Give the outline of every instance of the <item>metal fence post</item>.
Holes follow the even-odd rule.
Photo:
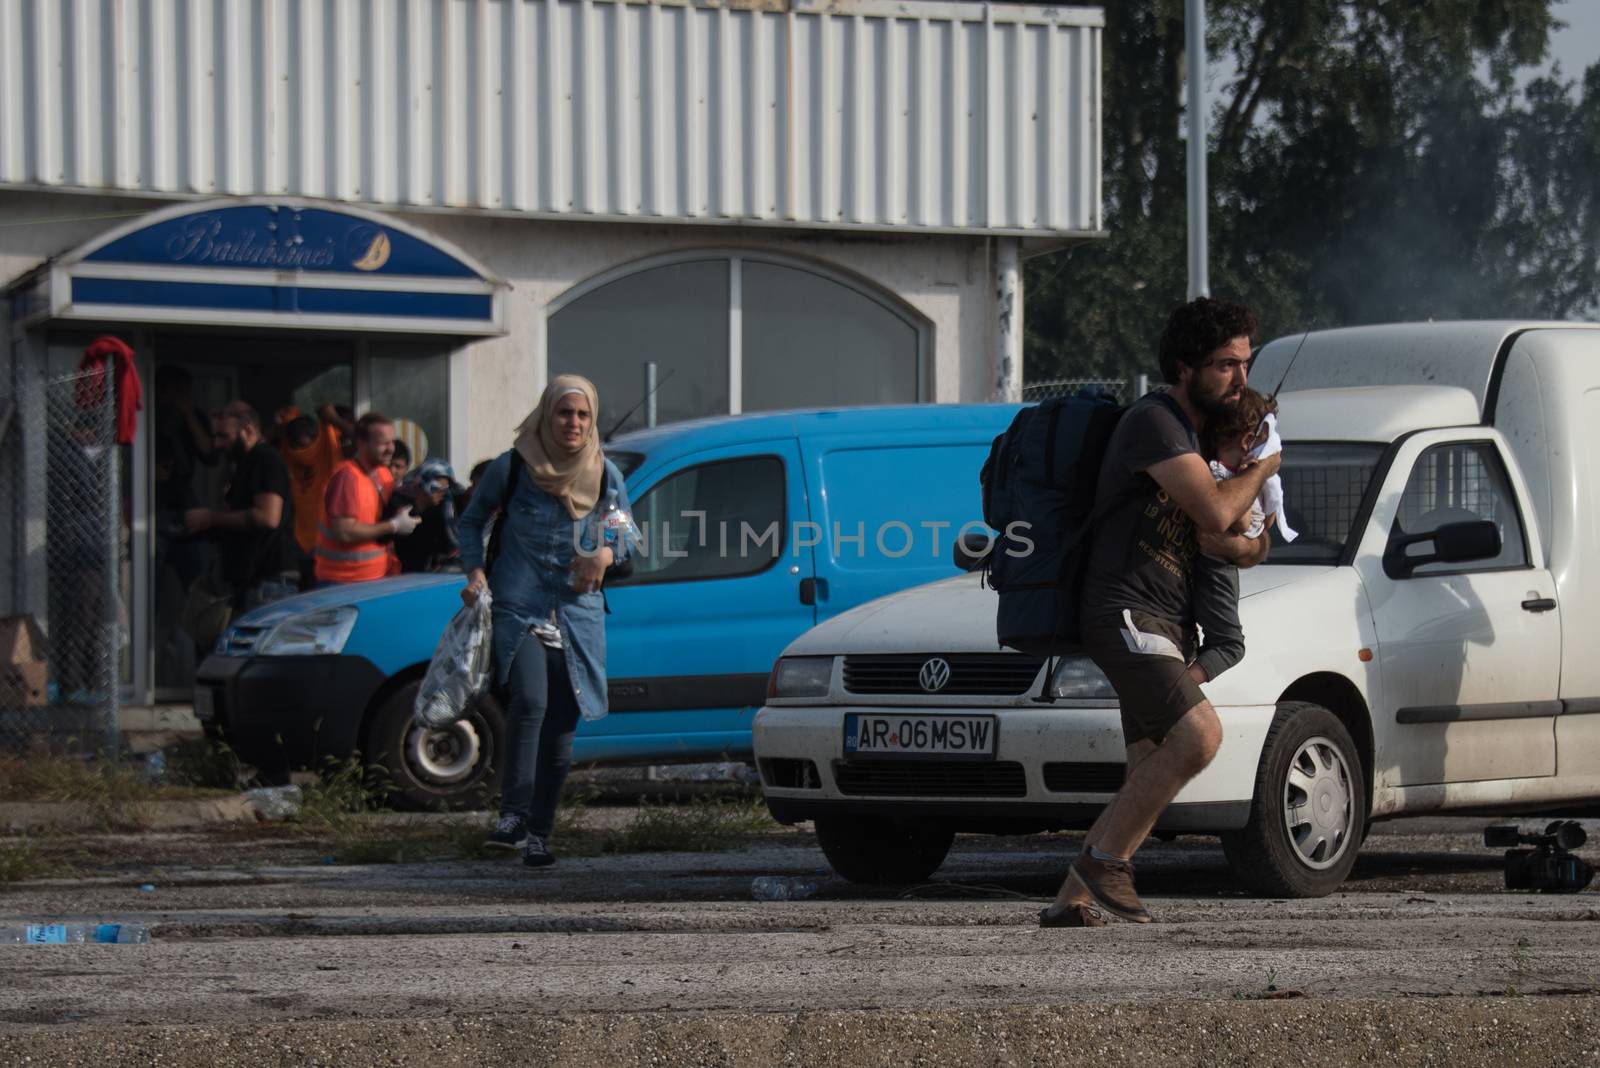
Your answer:
[[[119,721],[122,643],[120,613],[121,516],[119,486],[120,448],[117,435],[117,411],[114,361],[108,357],[104,366],[101,421],[101,440],[105,447],[103,488],[106,499],[101,502],[106,520],[102,669],[101,676],[103,699],[101,715],[102,748],[109,757],[119,756],[122,748]]]

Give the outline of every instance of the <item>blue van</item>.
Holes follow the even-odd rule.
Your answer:
[[[578,762],[655,763],[750,757],[752,716],[764,701],[770,668],[789,641],[822,620],[879,596],[951,575],[953,542],[964,526],[981,530],[977,474],[991,443],[1016,413],[1016,405],[919,405],[724,416],[617,436],[605,448],[624,474],[645,539],[630,577],[607,585],[609,716],[580,725],[573,756]],[[270,775],[361,752],[391,775],[398,803],[420,807],[478,803],[492,787],[503,731],[499,710],[486,699],[450,730],[427,731],[410,722],[416,689],[448,620],[459,607],[460,574],[421,574],[307,593],[254,610],[235,621],[199,670],[195,691],[196,716],[247,760]]]

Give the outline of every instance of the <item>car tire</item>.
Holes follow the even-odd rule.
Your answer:
[[[923,822],[907,823],[880,817],[826,817],[815,820],[815,829],[820,846],[836,873],[852,883],[879,885],[909,884],[922,882],[942,865],[953,842],[955,831],[949,824]]]
[[[1329,894],[1344,882],[1355,862],[1368,820],[1366,779],[1357,750],[1344,724],[1325,707],[1305,702],[1281,702],[1268,731],[1255,781],[1249,820],[1245,828],[1223,834],[1222,843],[1227,860],[1237,876],[1253,890],[1270,897],[1319,897]]]
[[[380,706],[367,729],[364,748],[367,764],[380,770],[389,791],[388,802],[396,808],[425,811],[483,808],[497,792],[504,741],[503,715],[492,698],[481,698],[469,705],[461,720],[444,730],[430,730],[414,723],[413,711],[421,680],[414,680],[396,689]]]

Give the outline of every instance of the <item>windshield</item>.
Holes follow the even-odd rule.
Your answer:
[[[634,452],[606,450],[605,454],[616,466],[625,479],[642,464],[645,458],[644,454]]]
[[[1284,488],[1286,517],[1299,536],[1293,543],[1286,543],[1275,532],[1268,562],[1275,564],[1299,564],[1336,565],[1348,540],[1357,534],[1352,530],[1376,466],[1386,447],[1376,444],[1317,442],[1287,442],[1280,472]]]

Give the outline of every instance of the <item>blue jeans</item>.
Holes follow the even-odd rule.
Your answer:
[[[506,714],[506,765],[502,789],[501,814],[523,816],[528,822],[530,833],[544,837],[550,836],[563,785],[568,773],[579,714],[563,650],[548,648],[530,634],[520,642],[508,679],[510,697]]]

